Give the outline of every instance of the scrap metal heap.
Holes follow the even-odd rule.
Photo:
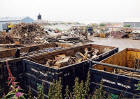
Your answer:
[[[110,33],[112,37],[117,38],[126,38],[124,37],[128,38],[130,33],[132,33],[133,30],[130,28],[120,28],[120,30],[118,31],[113,31]]]
[[[5,35],[4,33],[4,35],[0,35],[0,44],[9,44],[14,43],[14,39],[9,35]]]
[[[61,47],[57,47],[45,48],[41,49],[37,47],[34,47],[30,48],[28,52],[22,52],[21,54],[22,58],[24,56],[33,55],[31,56],[36,55],[42,53],[46,53],[53,52],[54,51],[63,49],[63,47],[59,46]]]
[[[39,24],[33,23],[19,23],[21,24],[16,24],[12,29],[10,33],[10,36],[13,37],[15,41],[20,43],[21,44],[34,44],[43,43],[54,42],[71,43],[77,43],[81,42],[82,43],[89,42],[88,37],[87,39],[87,34],[84,30],[78,29],[73,30],[69,31],[65,32],[67,33],[62,33],[58,35],[57,33],[52,33],[54,32],[48,33],[46,33],[43,27],[42,28]]]
[[[44,30],[40,25],[34,23],[28,24],[30,23],[26,24],[28,23],[22,23],[20,24],[16,24],[12,29],[10,33],[12,37],[16,38],[17,41],[21,44],[28,44],[37,43],[44,42],[43,39],[44,35],[46,34]]]
[[[70,29],[66,32],[59,36],[58,36],[57,40],[58,38],[59,42],[63,42],[72,43],[85,43],[92,42],[92,41],[88,39],[88,32],[87,34],[86,30],[77,28],[72,29],[74,28]]]
[[[90,49],[90,50],[87,48],[85,48],[83,52],[81,51],[82,52],[79,51],[72,55],[61,54],[54,57],[52,58],[54,59],[48,59],[46,63],[46,66],[57,68],[63,67],[69,65],[82,62],[83,61],[93,57],[97,57],[98,53],[99,55],[99,50],[95,49]]]
[[[79,63],[83,61],[87,61],[86,60],[95,58],[102,53],[102,52],[101,52],[97,49],[93,48],[89,49],[90,48],[85,48],[84,50],[78,51],[74,53],[71,53],[71,55],[61,54],[55,56],[48,59],[47,58],[47,62],[46,60],[44,60],[45,65],[51,67],[55,68],[59,68],[73,64]],[[111,50],[109,49],[104,49],[103,52],[105,52]],[[46,64],[45,62],[46,61]]]

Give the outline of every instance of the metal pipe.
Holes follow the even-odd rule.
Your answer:
[[[134,72],[139,72],[140,74],[140,70],[127,67],[120,66],[111,64],[103,63],[95,61],[92,61],[92,63],[106,66],[110,67],[115,68],[126,70]],[[94,67],[93,65],[92,67]]]

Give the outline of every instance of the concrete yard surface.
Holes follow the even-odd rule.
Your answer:
[[[121,39],[111,38],[105,38],[93,37],[89,37],[90,40],[94,41],[93,44],[105,45],[110,46],[119,47],[119,50],[122,50],[126,48],[135,48],[140,49],[140,40],[125,39]]]

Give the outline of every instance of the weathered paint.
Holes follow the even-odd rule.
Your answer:
[[[140,50],[136,49],[126,48],[128,49],[124,49],[124,50],[113,55],[107,58],[102,61],[104,63],[115,64],[113,65],[123,66],[131,68],[134,68],[135,61],[136,59],[140,59]],[[113,68],[105,66],[99,65],[94,65],[93,69],[94,67],[94,69],[103,70],[110,72],[113,72],[115,70]]]

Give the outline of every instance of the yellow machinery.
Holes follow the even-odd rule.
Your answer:
[[[6,30],[6,32],[10,32],[8,31],[11,30],[14,26],[14,24],[10,23],[5,23],[7,24],[3,24],[3,30]]]
[[[105,33],[101,33],[98,35],[102,38],[106,38],[106,37]]]
[[[14,27],[14,24],[10,23],[8,25],[9,30],[10,29]]]

